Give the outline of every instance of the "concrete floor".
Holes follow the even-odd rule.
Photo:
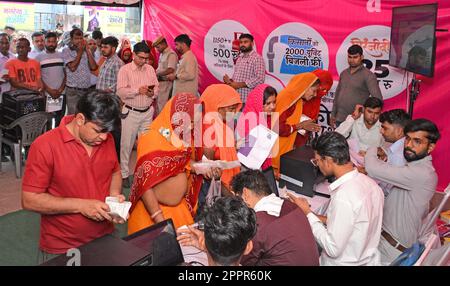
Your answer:
[[[2,172],[0,172],[0,216],[12,212],[17,211],[22,209],[21,202],[21,184],[22,180],[16,178],[15,173],[14,166],[10,161],[2,164]],[[136,151],[133,151],[130,157],[130,171],[134,171],[136,160]]]

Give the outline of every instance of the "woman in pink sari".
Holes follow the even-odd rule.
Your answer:
[[[260,84],[248,96],[244,109],[238,121],[237,126],[238,136],[246,141],[241,148],[250,147],[251,142],[248,141],[248,135],[252,129],[259,125],[272,129],[272,112],[275,112],[277,91],[273,87],[266,84]],[[268,181],[274,193],[278,195],[278,191],[273,171],[271,158],[269,157],[264,162],[261,167],[261,170]]]

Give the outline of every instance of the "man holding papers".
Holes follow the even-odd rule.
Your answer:
[[[77,105],[78,112],[74,115],[64,117],[59,126],[36,139],[30,149],[22,185],[22,204],[24,209],[41,213],[41,219],[39,263],[43,263],[58,254],[66,253],[69,249],[78,247],[104,235],[112,233],[114,229],[112,222],[124,222],[113,218],[108,214],[111,210],[104,200],[109,196],[116,197],[119,202],[124,202],[124,197],[121,193],[121,177],[120,168],[115,150],[114,141],[110,133],[119,117],[119,101],[117,97],[105,92],[94,91],[81,97]]]

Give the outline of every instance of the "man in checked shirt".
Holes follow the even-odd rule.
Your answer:
[[[240,54],[236,62],[234,72],[231,78],[226,74],[224,75],[223,80],[225,83],[236,89],[241,96],[241,101],[245,104],[248,95],[257,85],[264,83],[265,75],[265,66],[263,58],[261,55],[257,54],[256,50],[253,49],[254,45],[254,39],[252,35],[248,34],[243,34],[239,36],[240,46]]]
[[[105,59],[103,64],[101,65],[99,74],[97,80],[96,85],[96,89],[105,91],[109,93],[116,94],[117,88],[117,82],[118,74],[120,69],[124,64],[122,60],[118,56],[116,52],[119,43],[118,38],[111,36],[105,38],[101,39],[101,43],[100,48],[101,54]],[[114,139],[116,152],[120,162],[120,153],[121,131],[121,121],[116,121],[117,125],[111,133],[112,133]]]

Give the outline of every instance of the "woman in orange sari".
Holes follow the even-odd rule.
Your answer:
[[[320,110],[320,106],[322,97],[326,95],[331,88],[333,84],[333,79],[330,71],[318,69],[312,72],[319,78],[320,82],[319,87],[317,91],[317,96],[310,100],[304,102],[303,107],[303,114],[307,116],[313,120],[317,120]],[[306,144],[310,133],[308,130],[304,135],[297,136],[296,143],[300,143],[295,146],[298,147]]]
[[[193,148],[193,133],[192,129],[194,116],[201,117],[201,105],[199,100],[196,96],[186,93],[181,93],[173,97],[166,105],[160,114],[152,123],[148,132],[140,137],[137,152],[137,163],[135,171],[133,184],[131,190],[130,199],[132,206],[128,223],[128,234],[133,233],[170,217],[176,227],[192,224],[197,205],[197,201],[202,181],[202,176],[196,176],[190,166],[191,159],[198,160],[202,155],[202,148]]]
[[[231,87],[225,84],[214,84],[207,87],[200,98],[205,108],[205,115],[203,120],[204,126],[203,140],[204,154],[208,159],[213,160],[235,161],[238,160],[234,132],[234,128],[228,127],[234,125],[234,116],[242,108],[242,102],[239,93]],[[235,168],[222,171],[221,180],[223,186],[229,191],[231,190],[230,185],[232,179],[234,175],[240,172],[240,167]]]
[[[319,131],[320,126],[311,120],[305,121],[300,123],[300,119],[302,114],[303,105],[303,101],[308,101],[315,97],[320,82],[317,76],[313,73],[308,72],[296,75],[292,78],[286,87],[278,95],[276,101],[276,107],[275,112],[279,114],[278,126],[274,125],[272,126],[279,134],[278,144],[274,146],[272,163],[276,176],[279,176],[280,156],[292,150],[295,146],[298,130],[303,129],[310,131]]]

